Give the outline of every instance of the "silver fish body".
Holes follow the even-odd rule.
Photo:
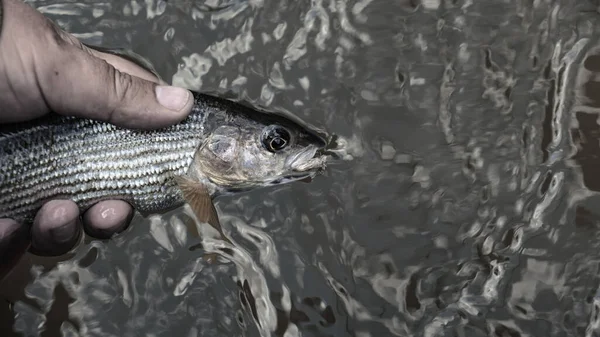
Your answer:
[[[317,149],[326,145],[322,134],[308,130],[296,121],[270,114],[261,113],[238,103],[204,94],[194,93],[195,101],[191,114],[179,124],[157,130],[133,130],[118,127],[108,123],[53,114],[31,122],[0,126],[0,218],[11,218],[20,222],[31,223],[36,213],[46,201],[57,199],[73,200],[83,211],[100,200],[117,199],[126,201],[143,214],[156,213],[180,206],[186,201],[176,179],[185,175],[208,190],[212,198],[219,193],[237,191],[294,181],[310,176],[325,165],[325,158],[315,154]]]
[[[197,96],[192,113],[183,122],[164,129],[151,131],[126,129],[98,121],[54,115],[36,123],[28,123],[15,128],[10,126],[0,131],[0,218],[12,218],[18,221],[31,221],[44,202],[50,199],[71,199],[83,209],[100,200],[117,198],[126,201],[142,213],[175,207],[183,203],[181,193],[171,178],[175,175],[184,175],[191,164],[196,150],[204,138],[207,116],[219,109],[203,96]]]

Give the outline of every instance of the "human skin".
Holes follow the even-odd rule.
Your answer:
[[[142,129],[150,129],[164,127],[181,121],[191,112],[193,97],[188,90],[169,86],[141,67],[132,62],[117,56],[93,50],[83,45],[73,36],[65,32],[33,8],[19,0],[0,0],[2,5],[0,21],[0,123],[20,122],[38,118],[52,111],[59,114],[101,120],[123,127]],[[89,235],[99,238],[106,238],[126,228],[133,214],[133,208],[124,201],[114,200],[99,202],[82,214],[76,204],[69,200],[51,200],[40,209],[30,227],[10,219],[0,219],[0,280],[27,249],[38,255],[61,255],[71,250],[80,236],[83,227]]]

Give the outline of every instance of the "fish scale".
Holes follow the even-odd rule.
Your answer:
[[[72,200],[84,209],[102,199],[120,199],[126,201],[139,211],[146,212],[175,207],[183,203],[183,198],[172,177],[186,173],[191,164],[196,151],[206,134],[205,127],[207,116],[221,107],[202,95],[195,94],[195,102],[191,114],[181,123],[164,129],[148,131],[123,129],[103,122],[54,115],[43,120],[16,127],[0,129],[0,218],[10,218],[24,222],[31,222],[36,212],[46,200],[63,198]]]

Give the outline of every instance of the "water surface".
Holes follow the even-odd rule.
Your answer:
[[[325,175],[308,184],[294,184],[218,199],[225,234],[235,243],[234,252],[212,266],[201,260],[201,251],[188,251],[187,246],[201,240],[208,251],[224,244],[209,236],[193,237],[185,229],[190,219],[186,207],[150,220],[137,216],[129,230],[111,241],[84,241],[73,254],[53,260],[26,256],[13,275],[0,286],[0,331],[14,331],[14,336],[223,336],[597,336],[600,332],[600,196],[600,180],[595,176],[600,163],[600,39],[600,15],[597,1],[504,0],[396,0],[229,1],[147,0],[88,2],[35,1],[30,3],[86,43],[131,49],[149,60],[164,79],[187,88],[243,100],[272,111],[294,115],[338,135],[342,159],[330,165]]]

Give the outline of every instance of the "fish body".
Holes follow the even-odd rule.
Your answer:
[[[326,162],[315,153],[326,144],[320,136],[285,118],[256,111],[238,103],[194,92],[195,101],[191,114],[179,124],[157,130],[132,130],[97,121],[53,114],[32,122],[0,126],[0,218],[11,218],[21,222],[30,223],[45,202],[54,199],[72,199],[83,211],[100,200],[117,199],[126,201],[143,214],[158,213],[180,206],[187,201],[195,200],[198,215],[207,219],[216,215],[211,200],[217,195],[296,180],[311,176]]]

